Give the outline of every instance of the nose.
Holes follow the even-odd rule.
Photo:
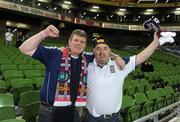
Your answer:
[[[79,46],[81,44],[79,40],[78,39],[77,43]]]
[[[100,50],[100,55],[102,55],[104,53],[103,50]]]

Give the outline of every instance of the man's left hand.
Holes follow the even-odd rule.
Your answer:
[[[117,66],[118,66],[119,70],[123,70],[125,66],[125,61],[121,58],[122,57],[116,56],[116,58],[115,58]]]

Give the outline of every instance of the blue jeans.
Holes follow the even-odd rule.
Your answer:
[[[79,114],[75,108],[74,106],[74,108],[70,106],[64,107],[50,107],[42,105],[40,105],[39,120],[39,122],[80,122],[80,119]]]
[[[86,118],[84,122],[123,122],[121,116],[120,112],[117,113],[112,115],[113,116],[106,116],[108,117],[103,116],[103,115],[99,117],[95,117],[88,112],[85,118]]]

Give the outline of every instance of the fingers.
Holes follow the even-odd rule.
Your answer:
[[[53,33],[55,37],[59,37],[59,31],[55,26],[51,25],[50,26],[50,32],[52,32]]]
[[[119,70],[123,70],[125,66],[125,61],[120,58],[117,60],[116,58],[117,67],[118,65]]]

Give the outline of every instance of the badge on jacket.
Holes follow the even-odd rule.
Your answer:
[[[111,73],[115,73],[115,69],[114,65],[110,65],[110,69]]]

